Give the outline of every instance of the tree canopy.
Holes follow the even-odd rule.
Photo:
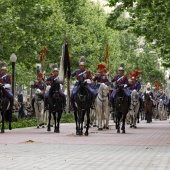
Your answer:
[[[147,42],[153,43],[155,49],[165,61],[165,66],[170,66],[170,59],[169,55],[170,48],[169,43],[170,45],[170,35],[169,31],[170,23],[169,17],[170,19],[170,1],[154,0],[148,0],[150,1],[142,0],[109,0],[109,6],[112,7],[114,6],[115,8],[110,15],[106,24],[113,28],[119,30],[127,30],[134,33],[138,36],[144,36]],[[128,13],[128,17],[124,17],[124,18],[121,17],[123,14],[127,16]]]
[[[9,58],[13,52],[17,55],[16,70],[17,84],[29,84],[29,81],[36,78],[36,63],[40,63],[39,58],[45,44],[47,47],[47,51],[45,59],[43,63],[43,69],[47,71],[47,77],[50,73],[49,64],[57,62],[59,65],[62,45],[66,39],[69,45],[69,51],[71,58],[71,71],[77,68],[80,56],[85,56],[87,60],[87,66],[94,74],[97,70],[97,64],[104,61],[106,43],[109,44],[109,70],[111,76],[115,75],[117,68],[122,61],[125,65],[126,73],[128,74],[136,69],[143,70],[142,77],[143,81],[148,81],[156,79],[156,75],[161,75],[157,78],[161,80],[164,76],[156,68],[155,56],[150,54],[148,51],[158,47],[160,51],[168,47],[165,41],[160,41],[161,34],[158,32],[163,30],[157,30],[158,36],[154,37],[154,33],[148,34],[147,41],[158,40],[156,46],[152,47],[148,44],[145,47],[145,53],[136,54],[136,50],[138,47],[137,36],[144,35],[143,27],[137,28],[143,24],[147,29],[148,16],[145,16],[146,22],[142,19],[142,11],[138,15],[137,10],[137,5],[134,9],[132,1],[123,1],[125,2],[122,6],[118,6],[109,17],[104,11],[99,4],[94,3],[89,0],[79,0],[75,1],[65,0],[36,0],[32,1],[28,0],[0,0],[0,58],[4,60],[9,64],[10,63]],[[129,18],[122,17],[123,12],[127,10],[133,16]],[[110,0],[110,5],[113,6],[119,1]],[[168,34],[167,26],[165,29]],[[66,32],[66,37],[64,36],[64,32]]]

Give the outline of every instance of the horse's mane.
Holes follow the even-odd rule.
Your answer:
[[[54,91],[59,91],[60,87],[60,82],[56,81],[51,85],[51,87],[49,91],[49,94],[51,97]]]
[[[138,98],[138,92],[135,90],[133,90],[131,94],[131,98],[133,96],[135,96],[135,98]]]
[[[144,95],[144,99],[147,101],[151,101],[150,94],[149,93],[145,93]]]

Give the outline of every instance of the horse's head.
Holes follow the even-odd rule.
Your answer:
[[[144,99],[147,101],[150,101],[151,100],[150,95],[149,93],[145,93],[144,95]]]
[[[51,96],[56,99],[59,98],[60,82],[59,81],[55,81],[51,86],[49,93],[50,95]]]
[[[137,90],[134,89],[131,94],[131,101],[134,105],[137,104],[138,100],[138,94]]]
[[[124,92],[124,84],[119,84],[121,85],[117,85],[117,90],[122,92],[123,90]]]
[[[131,99],[133,100],[137,100],[138,98],[138,94],[137,90],[134,89],[131,94]]]
[[[163,100],[161,99],[159,99],[159,105],[161,108],[164,104]]]
[[[105,83],[101,83],[99,88],[98,92],[101,96],[106,97],[107,96],[109,92],[109,88]]]
[[[87,81],[84,81],[84,78],[81,78],[79,81],[78,87],[81,92],[85,90],[83,89],[86,89],[87,83]]]
[[[4,95],[4,88],[2,84],[0,84],[0,97],[1,99]]]

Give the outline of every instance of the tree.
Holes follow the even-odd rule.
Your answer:
[[[169,47],[170,35],[169,31],[170,23],[170,19],[169,21],[170,13],[170,1],[150,0],[151,1],[141,0],[109,0],[109,6],[114,7],[112,6],[116,6],[117,7],[113,10],[108,19],[107,24],[111,27],[115,29],[122,30],[127,30],[134,33],[138,36],[144,36],[148,43],[149,42],[155,42],[155,48],[159,51],[166,62],[170,63],[169,57],[170,45]],[[127,11],[130,17],[122,19],[121,16],[126,13]]]

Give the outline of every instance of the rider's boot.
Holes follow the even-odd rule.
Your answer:
[[[10,103],[10,107],[13,111],[14,110],[13,106],[14,102],[13,97],[10,97],[9,99]]]
[[[128,110],[131,110],[131,98],[132,97],[128,96]]]
[[[112,108],[110,112],[114,112],[115,108],[115,106],[114,99],[113,99],[110,101],[111,103]]]
[[[95,98],[92,94],[92,98],[91,109],[95,109]]]

